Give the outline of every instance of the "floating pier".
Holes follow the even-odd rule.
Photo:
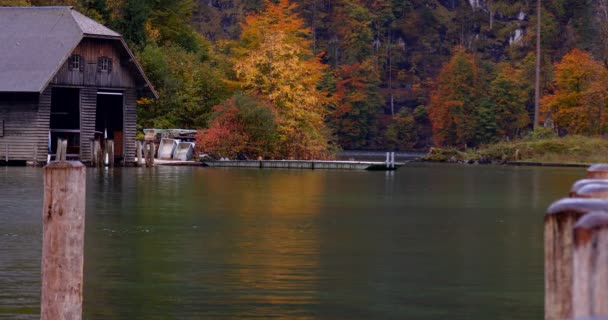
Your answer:
[[[226,161],[203,161],[203,166],[210,167],[229,167],[252,168],[273,168],[296,169],[303,169],[320,170],[324,169],[345,170],[396,170],[405,163],[398,163],[372,162],[346,161],[332,161],[310,160],[228,160]]]

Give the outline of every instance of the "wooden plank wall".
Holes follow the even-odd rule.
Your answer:
[[[48,145],[51,108],[52,88],[53,87],[49,86],[39,95],[38,106],[37,125],[38,131],[37,162],[41,163],[47,161],[48,149]]]
[[[120,50],[122,45],[120,41],[107,39],[90,39],[85,38],[76,48],[72,54],[81,55],[84,60],[85,66],[84,70],[70,70],[67,60],[53,79],[52,84],[74,86],[95,86],[101,88],[132,88],[136,87],[132,73],[135,70],[130,70],[129,63],[130,57]],[[98,58],[104,56],[108,57],[113,60],[111,72],[97,71],[97,64]]]
[[[132,165],[134,160],[136,151],[135,146],[136,131],[137,109],[137,93],[135,89],[129,89],[124,91],[124,119],[123,123],[124,127],[124,165]]]
[[[91,155],[92,151],[92,140],[94,136],[96,118],[97,88],[91,87],[80,88],[80,100],[81,104],[80,109],[80,129],[81,133],[80,138],[80,155],[82,163],[87,163],[92,161]]]
[[[47,95],[5,93],[0,95],[0,121],[4,121],[4,134],[0,139],[0,160],[7,160],[12,161],[16,160],[25,161],[46,161],[46,145],[48,138],[48,121],[50,114],[50,99],[48,99],[48,110],[40,110],[38,106],[40,101],[46,102]],[[44,121],[46,118],[47,124],[47,129],[44,131]],[[45,111],[49,111],[45,118]]]

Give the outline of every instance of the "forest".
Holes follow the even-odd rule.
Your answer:
[[[70,5],[122,34],[132,48],[160,95],[158,100],[142,99],[138,100],[138,128],[185,128],[200,129],[196,144],[203,150],[223,157],[308,158],[329,158],[338,150],[420,150],[435,146],[467,148],[520,138],[530,134],[533,126],[537,1],[506,0],[259,0],[0,0],[0,5]],[[541,2],[541,76],[540,123],[551,126],[560,135],[575,134],[601,137],[608,128],[608,115],[604,111],[608,97],[608,0],[554,0]]]

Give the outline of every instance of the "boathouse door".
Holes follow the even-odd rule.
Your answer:
[[[76,88],[72,88],[54,87],[51,93],[51,106],[49,136],[49,156],[55,156],[57,148],[57,138],[67,139],[67,158],[75,159],[79,159],[80,155],[80,90]]]
[[[98,91],[97,94],[96,120],[95,129],[95,139],[99,141],[103,147],[105,138],[114,140],[114,149],[115,161],[120,162],[124,157],[124,133],[124,101],[122,92],[110,91]]]

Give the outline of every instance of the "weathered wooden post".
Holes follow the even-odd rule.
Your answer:
[[[581,218],[574,227],[574,238],[573,269],[574,273],[573,284],[573,316],[578,317],[602,315],[608,315],[608,212],[604,211],[594,211]]]
[[[62,140],[61,138],[57,138],[56,146],[55,161],[59,161],[63,160],[62,157]]]
[[[67,151],[67,140],[59,138],[57,140],[57,147],[55,161],[65,161],[67,156],[66,157]]]
[[[101,142],[98,140],[97,139],[95,147],[97,148],[97,167],[100,168],[104,166],[104,151],[102,148]]]
[[[150,154],[150,163],[153,168],[155,160],[156,147],[155,143],[151,143]]]
[[[78,320],[82,318],[83,286],[84,236],[85,226],[85,209],[86,171],[82,163],[75,161],[60,161],[51,163],[44,168],[44,195],[42,215],[43,231],[42,260],[41,320],[52,320],[63,319]]]
[[[154,166],[154,155],[156,150],[155,149],[155,144],[152,142],[149,143],[148,142],[145,148],[146,154],[146,167],[150,167]]]
[[[573,260],[573,228],[579,218],[592,211],[598,211],[608,208],[608,199],[594,199],[566,198],[555,202],[549,207],[544,217],[545,279],[545,320],[559,320],[568,319],[573,316],[572,311]]]
[[[608,184],[602,183],[590,183],[584,185],[577,190],[575,197],[584,198],[608,198]],[[608,208],[605,209],[608,210]]]
[[[142,149],[142,142],[138,140],[135,141],[136,147],[136,164],[137,166],[141,166],[143,162],[142,155],[143,154]]]
[[[603,184],[608,185],[608,179],[583,179],[576,181],[571,188],[569,194],[570,197],[577,197],[579,190],[587,185],[592,184]]]
[[[114,166],[115,159],[114,156],[114,141],[113,139],[110,139],[106,140],[106,149],[108,161],[108,166],[111,168],[115,167]]]
[[[587,170],[587,174],[586,177],[592,179],[607,179],[608,177],[608,164],[593,164],[595,165],[591,165]]]

